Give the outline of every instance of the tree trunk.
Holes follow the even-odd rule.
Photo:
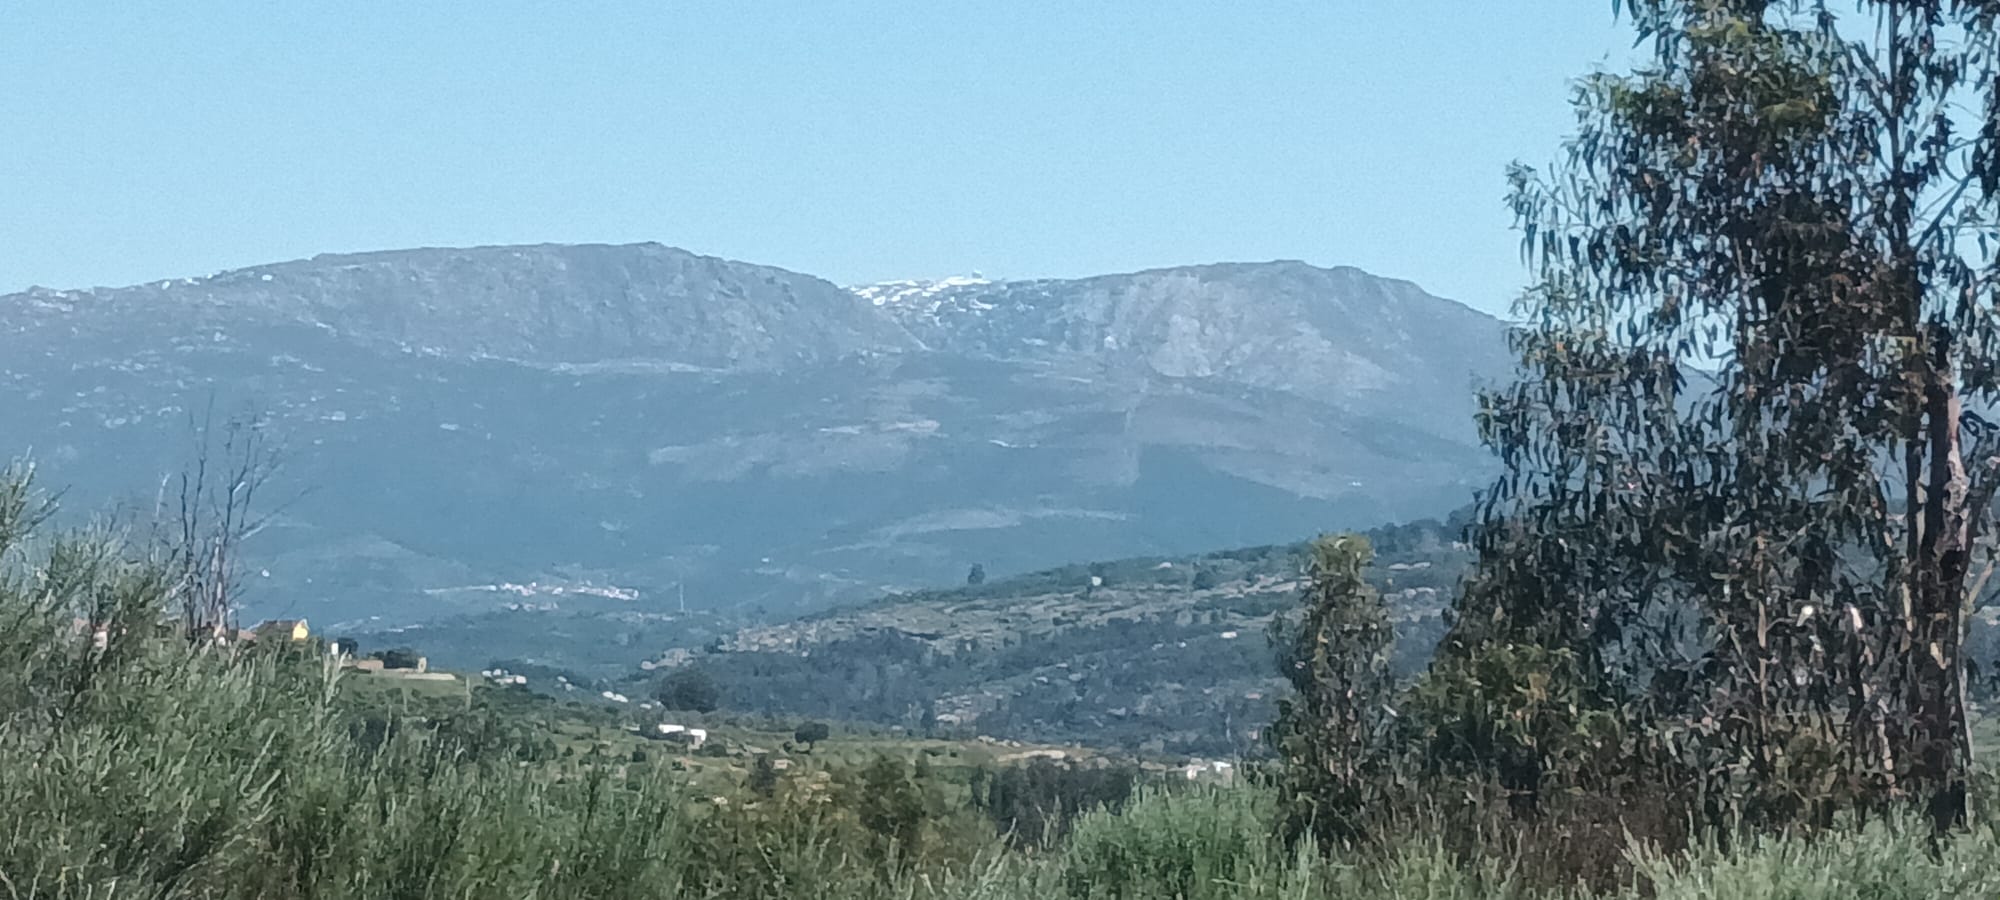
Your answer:
[[[1917,783],[1929,794],[1928,808],[1939,831],[1959,827],[1967,820],[1966,773],[1960,744],[1966,724],[1962,643],[1966,579],[1970,561],[1970,492],[1960,444],[1960,401],[1950,360],[1950,336],[1942,333],[1935,339],[1933,363],[1925,388],[1924,407],[1930,456],[1919,557],[1911,561],[1917,568],[1918,595],[1914,598],[1911,662]]]

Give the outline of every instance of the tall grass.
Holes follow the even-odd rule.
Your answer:
[[[1535,888],[1503,860],[1464,861],[1421,838],[1368,858],[1334,859],[1274,842],[1272,798],[1255,787],[1146,793],[1120,811],[1088,813],[1054,845],[1015,851],[972,809],[930,810],[918,830],[872,831],[852,791],[817,790],[797,779],[765,798],[747,791],[722,803],[690,795],[667,768],[595,766],[578,775],[484,751],[464,735],[399,728],[381,746],[363,745],[339,706],[338,671],[313,654],[194,647],[160,624],[169,585],[145,552],[107,531],[35,541],[26,536],[34,508],[0,478],[0,898],[560,898],[651,898],[1073,900],[1160,898],[1508,898],[1578,893]],[[1621,895],[1669,898],[2000,897],[2000,850],[1989,827],[1931,855],[1920,830],[1881,826],[1812,843],[1775,841],[1732,853],[1634,854],[1638,880]],[[72,626],[77,617],[107,626],[102,648]]]
[[[1931,845],[1928,824],[1913,818],[1896,826],[1878,824],[1858,831],[1832,835],[1813,841],[1763,840],[1747,850],[1729,853],[1708,849],[1667,857],[1635,852],[1637,871],[1656,888],[1658,900],[1691,900],[1717,898],[1736,900],[1905,900],[1954,897],[2000,897],[2000,843],[1989,825],[1940,847]]]

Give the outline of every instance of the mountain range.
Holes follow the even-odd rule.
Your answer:
[[[998,576],[1091,559],[1188,554],[1444,513],[1463,504],[1494,470],[1473,431],[1474,389],[1510,371],[1502,322],[1405,282],[1298,262],[1206,264],[1078,279],[902,281],[847,287],[801,273],[642,244],[504,246],[334,255],[116,288],[30,290],[0,297],[0,453],[30,452],[46,485],[71,488],[73,509],[130,500],[141,515],[190,454],[189,422],[204,410],[260,412],[286,463],[268,495],[288,501],[252,543],[245,596],[252,616],[309,616],[319,630],[382,630],[525,609],[672,618],[683,610],[774,618],[916,587],[961,583],[975,563]]]

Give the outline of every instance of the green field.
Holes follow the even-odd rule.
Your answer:
[[[769,756],[793,778],[816,778],[831,770],[855,770],[884,757],[912,764],[921,759],[958,801],[975,772],[1047,757],[1074,763],[1122,763],[1159,773],[1178,770],[1176,760],[1148,759],[1078,747],[991,740],[950,740],[899,735],[877,726],[829,723],[830,737],[808,748],[794,741],[797,724],[721,713],[675,713],[590,701],[562,700],[516,686],[499,687],[473,678],[444,682],[349,672],[339,678],[338,706],[349,716],[393,716],[408,720],[442,720],[457,716],[488,714],[504,722],[516,742],[553,746],[552,758],[532,761],[554,774],[574,774],[602,764],[623,777],[640,777],[656,771],[672,773],[670,778],[702,794],[731,795],[740,790],[758,756]],[[706,729],[710,738],[701,750],[643,735],[663,720]]]

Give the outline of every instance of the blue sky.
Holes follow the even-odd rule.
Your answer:
[[[95,3],[7,0],[0,20],[0,288],[120,284],[331,252],[423,245],[649,240],[818,274],[843,283],[981,272],[991,277],[1073,276],[1196,262],[1293,258],[1413,279],[1435,292],[1498,312],[1525,281],[1502,198],[1506,162],[1551,160],[1571,125],[1565,90],[1573,77],[1631,53],[1607,0],[1323,0],[1291,3],[1063,2],[568,2]]]

